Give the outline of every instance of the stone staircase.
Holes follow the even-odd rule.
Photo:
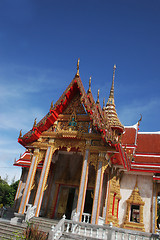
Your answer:
[[[26,223],[20,224],[20,223],[16,225],[10,224],[10,221],[8,220],[1,219],[0,222],[0,240],[15,239],[15,236],[18,235],[20,236],[23,232],[26,229],[27,225]],[[46,232],[48,234],[51,229],[51,227],[56,225],[58,222],[58,220],[49,219],[40,217],[34,217],[30,220],[30,224],[31,223],[38,225],[38,229],[41,231]]]
[[[44,232],[49,233],[49,230],[50,232],[52,226],[56,226],[59,220],[55,220],[46,218],[38,217],[33,217],[32,219],[31,217],[30,223],[37,224],[38,226],[38,228],[39,230]]]
[[[14,239],[15,239],[16,234],[17,235],[21,235],[25,229],[27,227],[20,225],[22,226],[18,225],[11,225],[9,221],[5,220],[7,221],[0,221],[0,239],[5,239],[3,240],[11,239],[9,240]]]

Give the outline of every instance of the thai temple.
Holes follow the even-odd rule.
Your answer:
[[[22,167],[22,173],[15,199],[15,208],[17,213],[23,214],[28,203],[35,207],[35,216],[60,220],[65,215],[67,219],[73,219],[75,215],[80,223],[85,221],[91,224],[98,225],[112,224],[115,227],[151,233],[155,233],[160,221],[157,214],[157,199],[160,194],[160,132],[140,132],[139,128],[142,118],[133,126],[123,126],[118,117],[115,106],[114,95],[115,65],[113,69],[113,77],[110,91],[107,103],[101,107],[99,100],[99,89],[96,102],[93,98],[91,87],[91,77],[89,80],[89,86],[86,92],[84,88],[79,73],[79,61],[78,59],[76,74],[67,88],[55,104],[51,103],[49,112],[37,123],[35,119],[32,129],[22,136],[21,130],[18,141],[24,148],[24,154],[13,165]]]

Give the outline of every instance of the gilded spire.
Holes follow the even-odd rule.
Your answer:
[[[99,90],[98,88],[97,97],[97,102],[95,103],[99,103]]]
[[[116,108],[115,110],[114,95],[114,83],[115,73],[116,65],[114,65],[113,69],[113,73],[112,84],[109,97],[106,105],[105,110],[105,111],[107,115],[109,125],[110,123],[111,128],[114,128],[119,129],[120,133],[121,131],[122,133],[124,128],[120,121],[117,115]]]
[[[103,100],[103,111],[105,108],[105,97]]]
[[[112,84],[110,92],[110,94],[109,98],[112,99],[112,100],[114,104],[114,83],[115,73],[116,65],[114,65],[113,69],[113,73]]]
[[[77,65],[77,71],[76,76],[79,76],[79,66],[80,58],[78,58]]]
[[[91,91],[91,77],[90,75],[89,82],[89,86],[88,93],[92,92]]]

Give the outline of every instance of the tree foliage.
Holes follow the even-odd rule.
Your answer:
[[[8,179],[9,178],[2,179],[0,176],[0,204],[4,206],[13,206],[15,196],[19,181],[20,180],[16,181],[14,179],[10,185],[9,186]]]

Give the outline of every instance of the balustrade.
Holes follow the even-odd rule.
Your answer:
[[[82,216],[82,222],[86,223],[90,223],[91,218],[91,214],[87,213],[83,213]]]
[[[61,235],[68,237],[70,236],[73,239],[77,239],[79,235],[80,236],[83,237],[84,235],[84,239],[89,239],[114,240],[155,240],[159,239],[159,235],[157,234],[153,234],[135,231],[121,228],[113,227],[112,224],[108,225],[102,225],[104,226],[98,225],[94,225],[89,223],[83,222],[79,222],[65,219],[65,215],[62,220],[58,223],[56,227],[52,229],[49,236],[49,240],[55,240],[60,239]],[[85,215],[85,216],[89,217],[89,214]]]

